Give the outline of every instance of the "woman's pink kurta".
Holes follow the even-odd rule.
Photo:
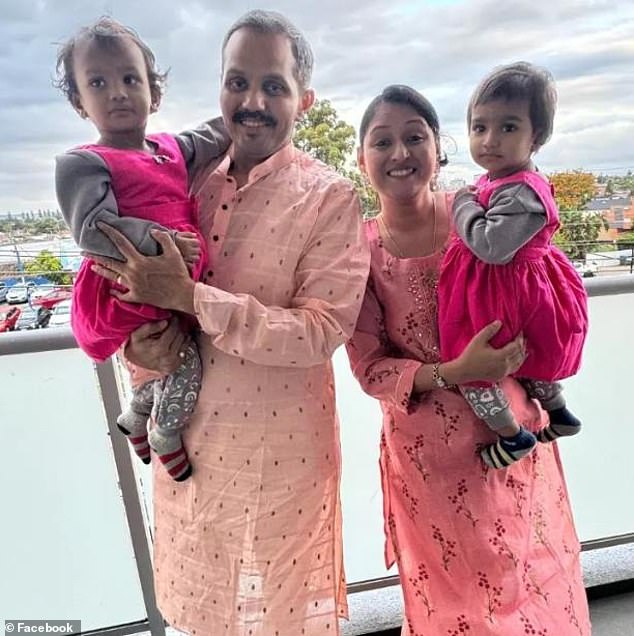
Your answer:
[[[191,424],[183,438],[195,472],[182,485],[174,482],[161,470],[155,471],[155,563],[158,604],[168,623],[192,634],[212,636],[334,636],[339,633],[338,617],[346,614],[339,493],[340,453],[330,355],[352,333],[363,296],[369,262],[357,198],[351,185],[333,172],[289,145],[251,171],[248,183],[240,189],[228,174],[228,158],[210,175],[199,194],[203,235],[207,237],[212,268],[206,274],[207,285],[197,284],[194,304],[203,332],[198,340],[204,367],[202,388]]]
[[[355,373],[366,392],[381,400],[384,417],[380,459],[384,500],[387,566],[397,561],[405,599],[406,617],[403,633],[412,636],[590,636],[587,605],[579,567],[579,548],[556,444],[539,445],[534,454],[504,470],[488,470],[477,453],[478,445],[494,442],[494,434],[478,420],[458,392],[434,389],[417,400],[411,397],[414,376],[421,363],[438,362],[436,285],[442,252],[421,258],[397,259],[384,249],[374,219],[365,224],[372,254],[370,281],[355,335],[348,348]],[[539,410],[512,379],[502,383],[518,421],[533,431],[542,426]]]

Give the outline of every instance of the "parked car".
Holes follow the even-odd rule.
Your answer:
[[[70,324],[71,300],[64,300],[58,303],[52,310],[49,323],[49,327],[55,327],[68,325]]]
[[[15,326],[21,313],[20,309],[16,307],[12,307],[5,311],[0,311],[0,332],[11,331],[15,329]]]
[[[5,302],[8,291],[8,288],[5,282],[0,282],[0,302]]]
[[[593,262],[587,263],[577,261],[572,263],[575,269],[583,278],[596,276],[598,273],[598,268],[597,264]]]
[[[38,285],[33,288],[31,294],[31,300],[34,305],[34,301],[46,295],[51,292],[55,288],[51,285]]]
[[[26,330],[44,328],[48,325],[51,318],[51,311],[42,307],[38,308],[26,307],[22,309],[22,310],[15,327],[16,330]]]
[[[28,283],[15,285],[9,288],[6,297],[6,301],[10,304],[18,304],[27,302],[30,294],[34,286],[34,283],[30,282]]]
[[[44,295],[35,296],[34,293],[31,298],[31,303],[34,305],[40,305],[48,309],[52,309],[56,305],[62,301],[70,299],[72,296],[72,287],[61,287],[51,288],[49,287]]]

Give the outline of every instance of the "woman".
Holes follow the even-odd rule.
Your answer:
[[[476,417],[453,385],[476,380],[497,381],[517,369],[525,358],[521,337],[496,351],[487,344],[500,325],[491,324],[472,340],[459,358],[439,365],[436,313],[436,285],[438,270],[451,230],[449,195],[434,191],[433,184],[443,160],[439,147],[439,123],[431,103],[409,87],[389,86],[369,106],[361,122],[359,164],[379,196],[381,214],[365,223],[372,254],[370,278],[356,332],[347,348],[354,373],[365,391],[380,400],[384,416],[380,461],[383,485],[387,567],[397,561],[405,600],[404,635],[495,635],[588,636],[590,631],[587,605],[579,567],[579,549],[556,445],[541,445],[529,460],[497,472],[486,467],[476,451],[495,437]],[[543,427],[543,415],[514,380],[502,380],[517,420],[533,432]]]

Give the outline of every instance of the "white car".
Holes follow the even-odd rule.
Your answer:
[[[52,311],[48,327],[56,327],[70,325],[71,315],[71,300],[65,300],[55,305]]]
[[[28,301],[29,294],[35,285],[31,282],[32,283],[21,284],[17,284],[9,288],[6,295],[6,302],[10,304],[15,304],[24,303]]]

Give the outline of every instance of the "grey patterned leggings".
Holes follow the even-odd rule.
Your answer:
[[[507,397],[497,384],[488,387],[480,388],[481,387],[460,386],[460,391],[473,410],[477,417],[483,420],[492,431],[496,432],[505,427],[515,424],[515,419],[510,409]],[[545,410],[549,411],[566,406],[560,383],[518,378],[518,380],[524,387],[530,397],[538,400]]]
[[[172,374],[148,382],[134,389],[130,408],[137,413],[152,414],[156,424],[150,433],[148,440],[153,450],[159,454],[164,454],[178,450],[182,444],[180,434],[190,419],[200,391],[202,375],[202,369],[200,357],[196,344],[191,340],[184,351],[185,356],[180,367]]]

